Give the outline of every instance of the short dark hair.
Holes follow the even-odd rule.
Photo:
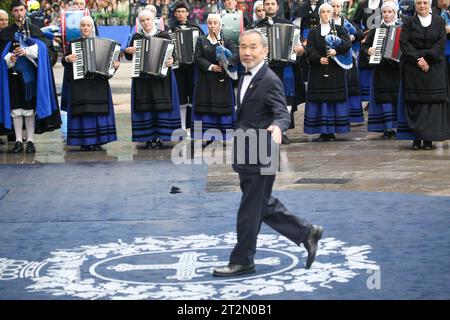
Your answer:
[[[279,6],[279,0],[276,0],[276,1]],[[266,1],[267,0],[263,0],[263,5]]]
[[[183,1],[179,1],[175,6],[174,8],[174,12],[178,9],[183,8],[181,9],[186,9],[189,13],[189,8],[188,4]]]
[[[27,7],[24,1],[20,0],[14,0],[11,2],[10,9],[12,11],[14,7],[23,6],[26,8],[27,8]]]

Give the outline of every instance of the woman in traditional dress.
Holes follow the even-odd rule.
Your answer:
[[[335,141],[335,133],[346,133],[350,131],[350,126],[348,110],[348,103],[346,79],[346,72],[331,58],[337,55],[346,53],[351,47],[351,42],[345,30],[340,26],[335,26],[335,30],[331,29],[330,23],[332,16],[333,9],[330,4],[324,3],[319,7],[320,25],[313,28],[309,31],[306,50],[311,67],[310,68],[305,109],[304,132],[310,134],[320,134],[318,141]],[[333,49],[328,48],[324,37],[334,32],[341,39],[341,43]]]
[[[173,131],[181,127],[178,92],[175,77],[170,68],[166,77],[161,77],[149,75],[133,78],[132,83],[131,108],[132,108],[132,142],[145,142],[145,148],[163,148],[163,141],[170,141]],[[158,37],[170,40],[170,35],[166,32],[157,30],[152,12],[148,10],[144,10],[139,13],[138,19],[143,28],[142,32],[134,34],[129,45],[125,50],[125,58],[131,61],[136,51],[135,41],[144,37]],[[174,58],[170,57],[167,62],[167,67],[172,67]]]
[[[403,30],[400,37],[400,45],[402,53],[401,62],[401,91],[398,112],[398,138],[404,140],[414,140],[412,146],[414,150],[422,149],[427,150],[432,150],[432,141],[441,141],[450,138],[450,111],[447,73],[445,56],[446,32],[446,23],[442,17],[430,14],[431,0],[416,0],[415,6],[417,15],[404,19]]]
[[[222,45],[221,35],[222,21],[220,15],[216,14],[209,14],[207,19],[208,29],[208,34],[199,37],[196,47],[195,54],[195,61],[198,67],[198,73],[195,85],[191,130],[192,128],[191,138],[205,140],[207,144],[215,140],[226,140],[231,138],[226,135],[226,129],[233,129],[234,122],[236,118],[235,109],[235,100],[232,81],[229,74],[234,75],[231,71],[227,72],[224,65],[217,58],[216,51],[219,46],[225,47],[233,55],[228,58],[229,65],[235,67],[238,61],[237,52],[234,45],[231,41],[227,41]],[[195,122],[201,122],[201,132],[197,123],[197,131],[194,127]]]
[[[356,26],[342,16],[343,4],[344,0],[333,0],[331,4],[333,8],[333,19],[335,24],[343,27],[352,42],[352,68],[347,71],[347,81],[349,108],[349,117],[351,123],[364,123],[364,119],[362,101],[360,92],[359,73],[355,57],[356,55],[353,48],[359,48],[359,43],[364,37],[364,33]],[[355,52],[358,53],[359,50]]]
[[[382,58],[380,64],[375,64],[372,73],[370,89],[369,111],[368,124],[367,130],[371,132],[383,132],[383,139],[396,138],[397,118],[397,107],[399,86],[400,78],[399,63],[393,60]],[[381,7],[382,17],[381,28],[388,28],[397,25],[396,19],[398,6],[390,1],[385,1]],[[376,29],[372,29],[369,33],[367,39],[362,48],[362,55],[368,59],[375,54],[375,48],[373,45]]]
[[[97,151],[102,150],[101,145],[117,140],[115,120],[112,97],[108,79],[82,79],[74,80],[73,75],[73,64],[77,61],[77,57],[68,47],[68,54],[62,59],[62,63],[69,75],[67,117],[67,145],[72,146],[81,146],[82,151],[88,151],[92,150]],[[81,37],[84,39],[94,36],[94,23],[91,17],[86,16],[81,19],[80,24]],[[114,61],[113,65],[116,71],[120,64],[120,61]]]

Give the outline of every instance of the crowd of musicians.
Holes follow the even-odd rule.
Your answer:
[[[292,22],[278,16],[279,0],[255,1],[252,20],[245,14],[239,12],[245,29],[258,29],[263,33],[277,25],[297,25],[300,30],[300,42],[291,44],[293,59],[268,61],[269,66],[283,82],[287,108],[291,115],[291,128],[294,128],[294,113],[300,104],[305,103],[304,133],[317,135],[317,141],[335,141],[335,134],[349,133],[352,123],[364,123],[363,101],[368,101],[368,131],[381,133],[384,139],[394,138],[413,141],[412,148],[430,150],[433,142],[450,139],[449,63],[450,55],[446,48],[450,25],[446,0],[439,0],[434,8],[430,0],[415,0],[415,13],[409,16],[399,14],[399,6],[396,0],[373,0],[361,1],[351,22],[342,13],[344,0],[305,0],[298,9],[296,20]],[[207,15],[207,34],[196,24],[189,21],[189,5],[180,1],[174,7],[174,21],[169,27],[155,19],[155,10],[151,6],[140,12],[138,18],[138,31],[133,35],[124,51],[124,58],[135,63],[143,39],[154,37],[173,41],[173,35],[183,30],[195,30],[198,35],[193,44],[193,63],[180,63],[180,53],[174,50],[172,55],[165,57],[162,67],[167,69],[164,75],[142,74],[132,78],[131,103],[132,141],[143,143],[147,149],[162,148],[176,129],[183,128],[192,139],[202,139],[206,145],[215,140],[224,141],[231,139],[227,134],[227,129],[232,129],[236,118],[236,99],[246,100],[235,91],[239,80],[245,84],[245,70],[239,62],[237,41],[224,36],[223,27],[224,16],[236,12],[236,0],[225,0],[223,12]],[[35,153],[34,135],[58,129],[61,124],[56,88],[48,53],[49,41],[40,30],[26,19],[26,7],[22,0],[13,0],[11,6],[11,15],[15,22],[10,25],[2,24],[0,34],[0,134],[10,133],[15,139],[13,153]],[[67,111],[67,145],[80,146],[82,150],[101,150],[104,144],[117,140],[113,101],[108,77],[76,77],[79,55],[74,50],[76,41],[66,44],[62,60],[64,75],[61,96],[61,110]],[[377,43],[379,34],[396,26],[401,27],[398,43],[402,56],[388,58],[380,55],[380,48]],[[79,29],[83,42],[96,37],[95,22],[87,15],[81,18]],[[113,60],[108,71],[111,77],[121,64],[118,60]],[[79,9],[84,9],[84,0],[73,0]],[[6,12],[0,10],[0,22],[9,16]],[[196,121],[201,121],[201,129],[194,131]],[[283,143],[290,143],[284,132]]]

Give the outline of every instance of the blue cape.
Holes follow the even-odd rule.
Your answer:
[[[346,52],[347,53],[341,54],[336,54],[338,55],[332,57],[335,62],[342,68],[346,70],[348,70],[352,68],[352,56],[351,49]],[[339,37],[334,35],[329,34],[325,36],[325,40],[328,47],[334,49],[342,43],[342,41]]]
[[[48,117],[58,109],[58,104],[55,90],[54,89],[54,82],[52,70],[50,63],[47,46],[43,42],[36,38],[32,38],[38,46],[38,54],[36,82],[37,86],[36,97],[36,119],[42,119]],[[0,56],[0,88],[1,92],[0,105],[0,123],[7,129],[11,129],[12,125],[11,116],[8,74],[8,69],[4,58],[9,51],[12,42],[8,42]]]

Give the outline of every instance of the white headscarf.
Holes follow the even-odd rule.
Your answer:
[[[220,14],[216,14],[210,13],[208,16],[206,21],[208,22],[209,20],[214,19],[219,22],[219,30],[223,29],[222,28],[222,19]]]
[[[382,13],[385,8],[391,8],[395,13],[395,17],[393,22],[395,23],[397,20],[398,5],[396,1],[395,2],[390,0],[387,1],[384,1],[381,7],[381,11]]]
[[[80,21],[80,27],[83,22],[87,22],[91,24],[92,26],[92,32],[90,36],[91,37],[95,35],[95,27],[94,22],[92,18],[93,17],[87,16],[83,16]]]
[[[153,26],[152,31],[156,29],[155,17],[152,12],[152,11],[146,9],[141,11],[140,11],[138,16],[138,20],[141,25],[142,25],[140,21],[141,21],[141,18],[146,17],[151,17],[153,21]],[[143,32],[145,32],[144,30]]]
[[[257,7],[261,5],[263,5],[263,1],[261,0],[259,0],[255,2],[253,8],[253,21],[256,21],[257,20],[256,11]]]
[[[323,9],[328,8],[331,10],[331,14],[333,13],[333,9],[331,5],[329,3],[325,2],[321,5],[320,6],[318,11],[319,15],[320,18],[320,14]],[[331,16],[330,19],[332,18]],[[322,21],[321,22],[322,24]]]

